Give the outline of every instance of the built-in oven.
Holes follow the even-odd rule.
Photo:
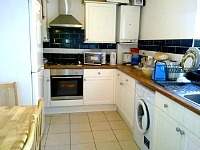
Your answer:
[[[79,100],[83,99],[83,70],[81,69],[51,69],[50,75],[51,81],[51,100],[54,101],[58,101],[75,100]]]

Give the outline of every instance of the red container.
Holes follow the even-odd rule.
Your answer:
[[[130,51],[131,49],[131,53],[139,53],[139,50],[141,49],[137,48],[131,48]]]

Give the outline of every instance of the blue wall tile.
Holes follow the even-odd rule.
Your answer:
[[[67,48],[84,49],[116,49],[116,44],[106,43],[108,44],[96,43],[84,43],[84,41],[85,31],[81,29],[77,28],[70,28],[52,27],[54,28],[49,28],[50,41],[49,43],[45,43],[43,44],[44,48]]]
[[[165,40],[139,40],[138,45],[139,48],[145,50],[153,51],[157,51],[171,53],[184,54],[188,49],[188,48],[192,46],[193,39],[167,39]],[[196,48],[197,47],[200,47],[200,40],[198,39],[196,39],[194,44]]]

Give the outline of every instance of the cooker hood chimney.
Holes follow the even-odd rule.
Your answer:
[[[68,0],[58,0],[59,2],[59,16],[54,19],[54,20],[50,22],[50,26],[53,27],[68,27],[81,28],[82,26],[82,25],[76,18],[69,14],[69,4]]]

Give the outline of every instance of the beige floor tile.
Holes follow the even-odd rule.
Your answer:
[[[110,142],[108,143],[98,143],[96,144],[97,150],[121,150],[120,146],[118,142]]]
[[[47,146],[46,145],[45,150],[70,150],[70,145],[58,145],[54,146]]]
[[[53,146],[62,145],[66,145],[70,144],[70,134],[48,134],[46,142],[46,146]]]
[[[60,114],[56,114],[48,115],[51,117],[69,117],[69,114],[67,113],[58,113]]]
[[[92,131],[98,131],[107,130],[111,130],[111,128],[108,122],[92,122],[91,125]]]
[[[69,122],[69,116],[55,116],[51,118],[51,124],[69,124],[70,120]]]
[[[114,130],[129,130],[129,129],[125,122],[123,121],[110,121],[111,128]]]
[[[70,122],[73,123],[88,123],[89,121],[88,116],[86,115],[81,115],[75,114],[77,115],[70,115]]]
[[[107,119],[107,120],[112,121],[121,121],[122,120],[119,114],[117,113],[119,112],[107,111],[109,112],[104,112]]]
[[[45,124],[50,124],[51,118],[50,116],[45,116]]]
[[[71,132],[87,132],[85,131],[89,132],[88,131],[90,132],[91,131],[90,124],[88,123],[80,123],[78,124],[73,124],[69,125],[71,126]]]
[[[133,140],[133,136],[131,132],[127,130],[113,130],[113,131],[115,135],[119,141],[132,141]]]
[[[96,150],[95,144],[93,143],[88,143],[86,144],[81,144],[71,145],[71,150]]]
[[[122,148],[122,150],[139,150],[139,149],[135,143],[136,142],[130,141],[120,141],[120,144]]]
[[[47,137],[47,134],[43,134],[43,135],[41,143],[42,146],[45,146]]]
[[[71,112],[70,117],[87,117],[88,116],[87,112],[78,112],[76,113],[72,113]]]
[[[56,133],[69,133],[70,131],[70,125],[68,124],[51,124],[49,129],[49,133],[51,134]]]
[[[112,131],[95,131],[93,132],[95,143],[106,142],[115,142],[116,140],[116,139]]]
[[[88,114],[90,122],[106,122],[107,121],[103,112],[92,112],[88,113]]]
[[[93,143],[94,141],[93,137],[92,132],[81,132],[77,133],[72,133],[71,136],[71,144],[80,144],[89,143]]]
[[[49,129],[50,125],[51,124],[45,124],[44,130],[44,134],[48,134]]]

